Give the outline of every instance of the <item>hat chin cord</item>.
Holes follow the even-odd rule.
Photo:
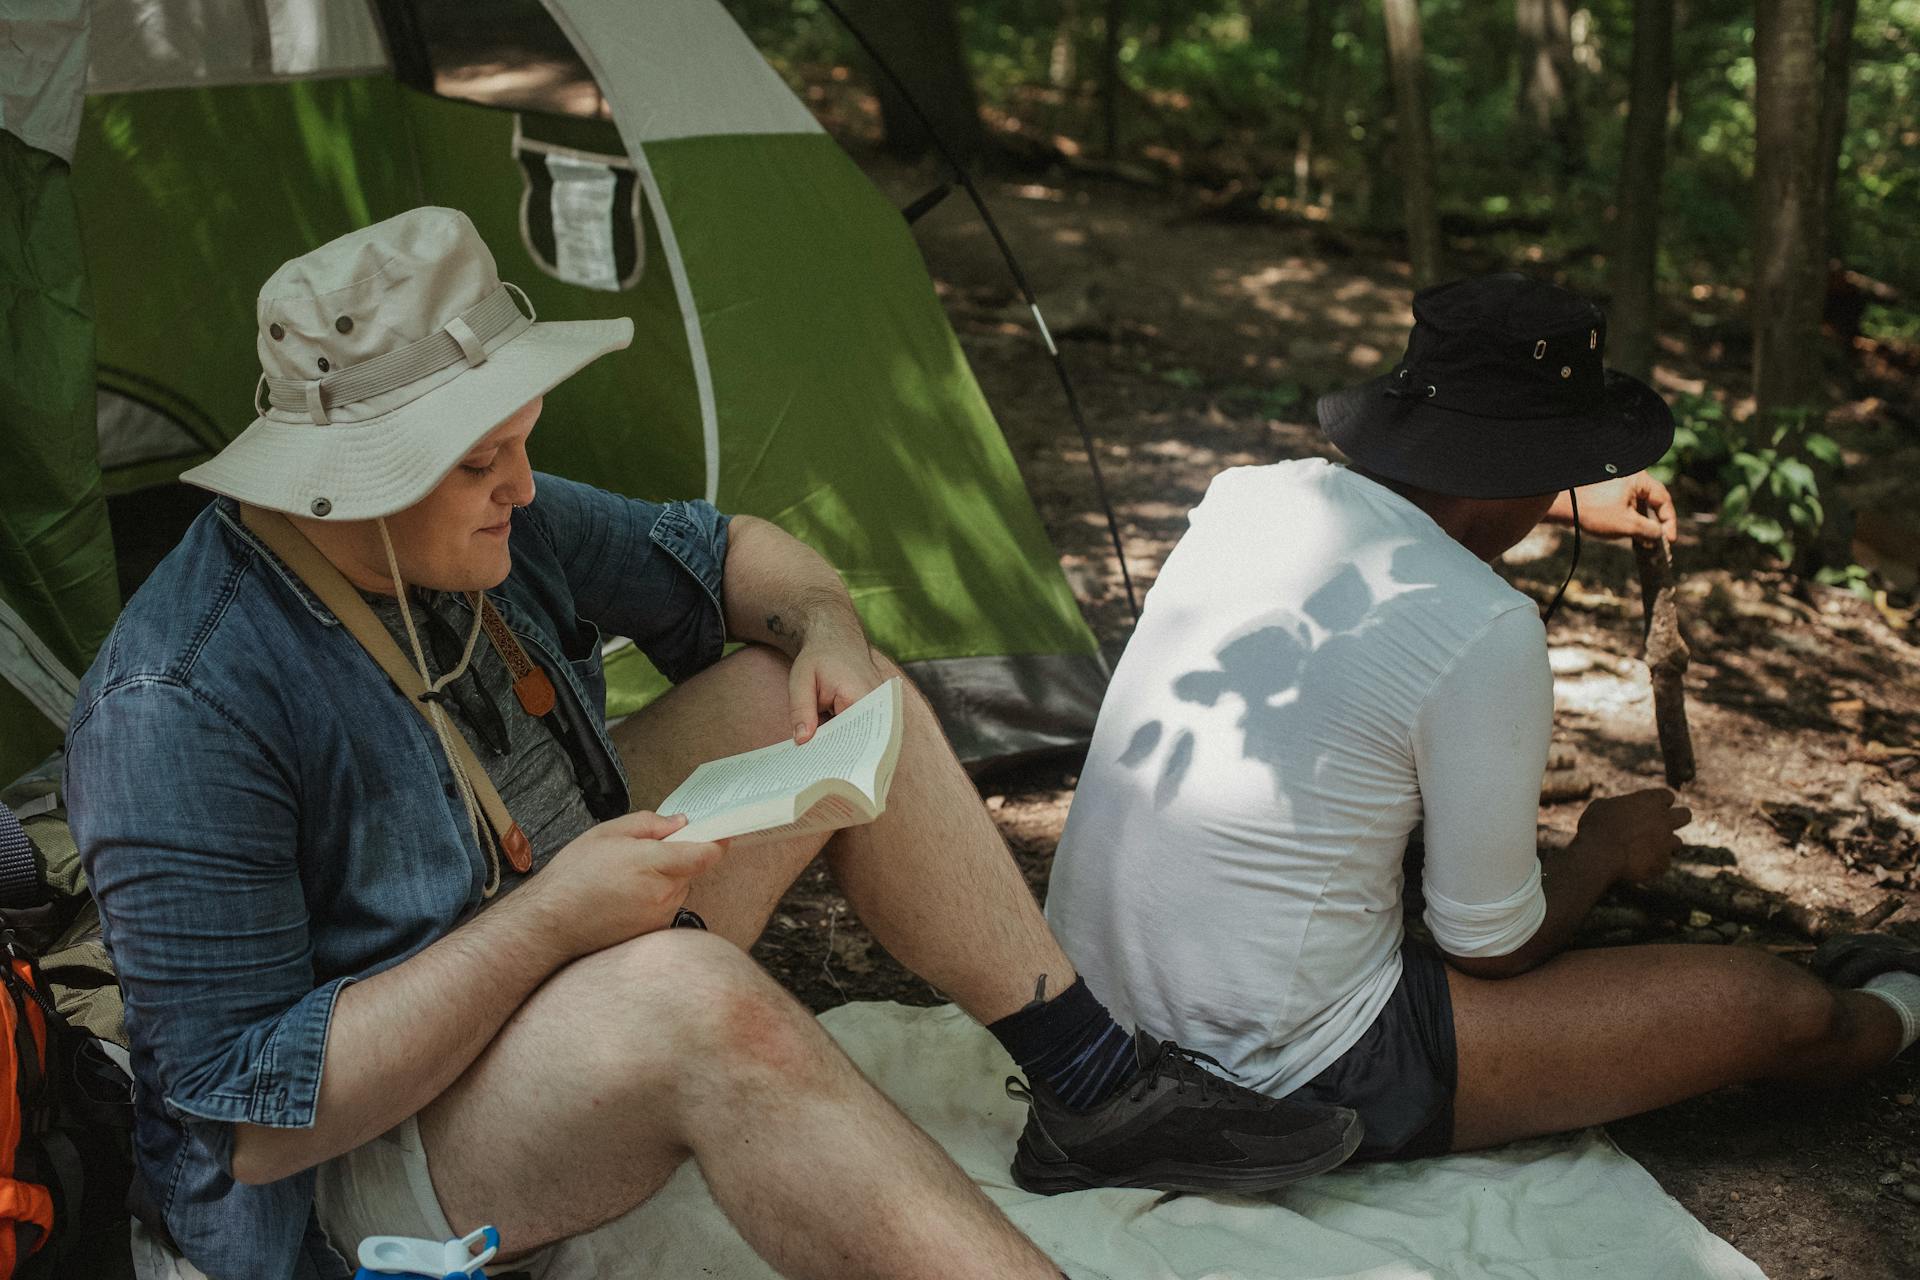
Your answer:
[[[483,626],[476,593],[472,593],[474,620],[459,662],[437,680],[431,678],[413,619],[407,590],[384,517],[375,520],[381,536],[390,574],[400,600],[402,618],[417,670],[427,688],[420,696],[453,775],[473,834],[487,861],[489,876],[482,895],[491,896],[498,888],[500,880],[500,853],[494,832],[488,822],[450,734],[456,733],[443,706],[442,691],[467,671]]]
[[[1579,519],[1577,493],[1571,486],[1568,491],[1571,507],[1573,523],[1573,550],[1572,557],[1566,577],[1542,615],[1543,625],[1550,622],[1570,584],[1578,563],[1581,547],[1581,535]]]

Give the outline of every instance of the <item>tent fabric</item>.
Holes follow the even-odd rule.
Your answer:
[[[0,11],[0,129],[70,162],[79,128],[89,56],[89,0],[10,0]]]
[[[61,744],[77,691],[77,680],[71,671],[41,643],[19,614],[0,600],[0,727],[0,786],[46,759]]]
[[[107,493],[122,492],[149,477],[156,481],[171,480],[187,467],[205,459],[213,450],[190,434],[174,418],[123,392],[102,387],[98,395],[97,428],[100,467],[105,475],[112,477]]]
[[[384,69],[389,64],[378,22],[366,0],[198,0],[190,5],[161,0],[92,0],[94,41],[87,87],[94,94],[200,85],[235,85],[359,73]]]
[[[616,292],[634,287],[646,265],[642,195],[632,161],[626,156],[592,152],[543,137],[538,118],[516,115],[512,147],[521,167],[524,186],[520,207],[520,239],[542,271],[565,283]]]
[[[1021,566],[1054,562],[1050,546],[901,220],[828,137],[740,136],[671,142],[646,148],[665,203],[683,226],[681,245],[692,277],[723,430],[717,501],[724,508],[767,514],[840,565],[862,614],[898,660],[1093,649],[1062,574],[1022,575]],[[764,190],[782,191],[783,218],[770,225],[749,226],[741,216]]]
[[[72,669],[85,668],[117,615],[120,603],[95,438],[94,312],[68,165],[58,158],[0,131],[0,369],[0,423],[7,424],[6,465],[0,468],[0,595],[25,619],[60,663]]]
[[[941,715],[943,726],[959,759],[970,764],[997,763],[1085,746],[1087,709],[1099,707],[1110,674],[1103,660],[1072,653],[945,658],[904,664],[904,669]]]
[[[282,261],[344,232],[427,202],[467,211],[495,254],[502,276],[526,288],[542,320],[633,318],[635,345],[554,389],[530,449],[540,468],[647,499],[710,496],[724,509],[772,518],[839,566],[876,644],[954,701],[934,703],[970,763],[1087,740],[1107,673],[1010,455],[951,330],[906,223],[795,99],[715,0],[656,0],[640,7],[552,2],[597,71],[614,120],[502,111],[404,86],[390,73],[93,95],[74,170],[102,314],[99,360],[102,388],[178,425],[174,434],[119,427],[110,482],[164,472],[184,438],[211,452],[252,420],[254,290]],[[630,647],[609,658],[609,715],[631,713],[665,684]],[[556,175],[550,157],[584,162]],[[109,418],[133,414],[117,399]]]
[[[824,133],[822,127],[754,47],[724,8],[713,0],[650,0],[638,11],[631,0],[543,0],[599,83],[630,150],[671,139],[745,134]]]
[[[0,678],[13,686],[49,723],[62,730],[67,726],[78,688],[78,682],[72,671],[48,650],[16,611],[0,600]]]

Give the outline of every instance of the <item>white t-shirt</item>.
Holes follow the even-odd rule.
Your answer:
[[[1443,950],[1459,956],[1498,956],[1520,948],[1545,919],[1535,829],[1552,715],[1552,677],[1537,607],[1399,494],[1336,465],[1309,459],[1219,474],[1157,580],[1108,690],[1053,870],[1046,914],[1071,959],[1119,1020],[1218,1057],[1244,1085],[1278,1096],[1300,1086],[1346,1050],[1370,1026],[1400,977],[1402,861],[1409,832],[1424,818],[1426,921]]]

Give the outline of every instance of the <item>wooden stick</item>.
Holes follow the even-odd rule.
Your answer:
[[[1696,776],[1695,760],[1685,705],[1684,676],[1691,654],[1679,625],[1676,601],[1676,585],[1669,546],[1663,536],[1656,544],[1636,540],[1635,549],[1643,606],[1644,656],[1651,675],[1657,733],[1669,786],[1678,787]]]
[[[1859,918],[1855,925],[1855,930],[1863,932],[1879,928],[1905,905],[1905,900],[1896,894],[1886,896],[1882,901]]]
[[[1673,904],[1704,910],[1716,918],[1772,928],[1818,942],[1837,933],[1861,932],[1881,926],[1905,903],[1902,897],[1892,894],[1858,917],[1849,911],[1818,908],[1791,901],[1777,892],[1764,890],[1724,871],[1710,879],[1675,867],[1655,881],[1643,884],[1621,883],[1615,889],[1625,900],[1650,907]]]

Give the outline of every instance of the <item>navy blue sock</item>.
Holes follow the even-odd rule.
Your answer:
[[[1138,1071],[1132,1035],[1120,1027],[1082,980],[1078,978],[1068,989],[1048,1001],[1037,1000],[987,1027],[1029,1078],[1041,1082],[1070,1110],[1084,1110],[1101,1102],[1129,1080]]]

